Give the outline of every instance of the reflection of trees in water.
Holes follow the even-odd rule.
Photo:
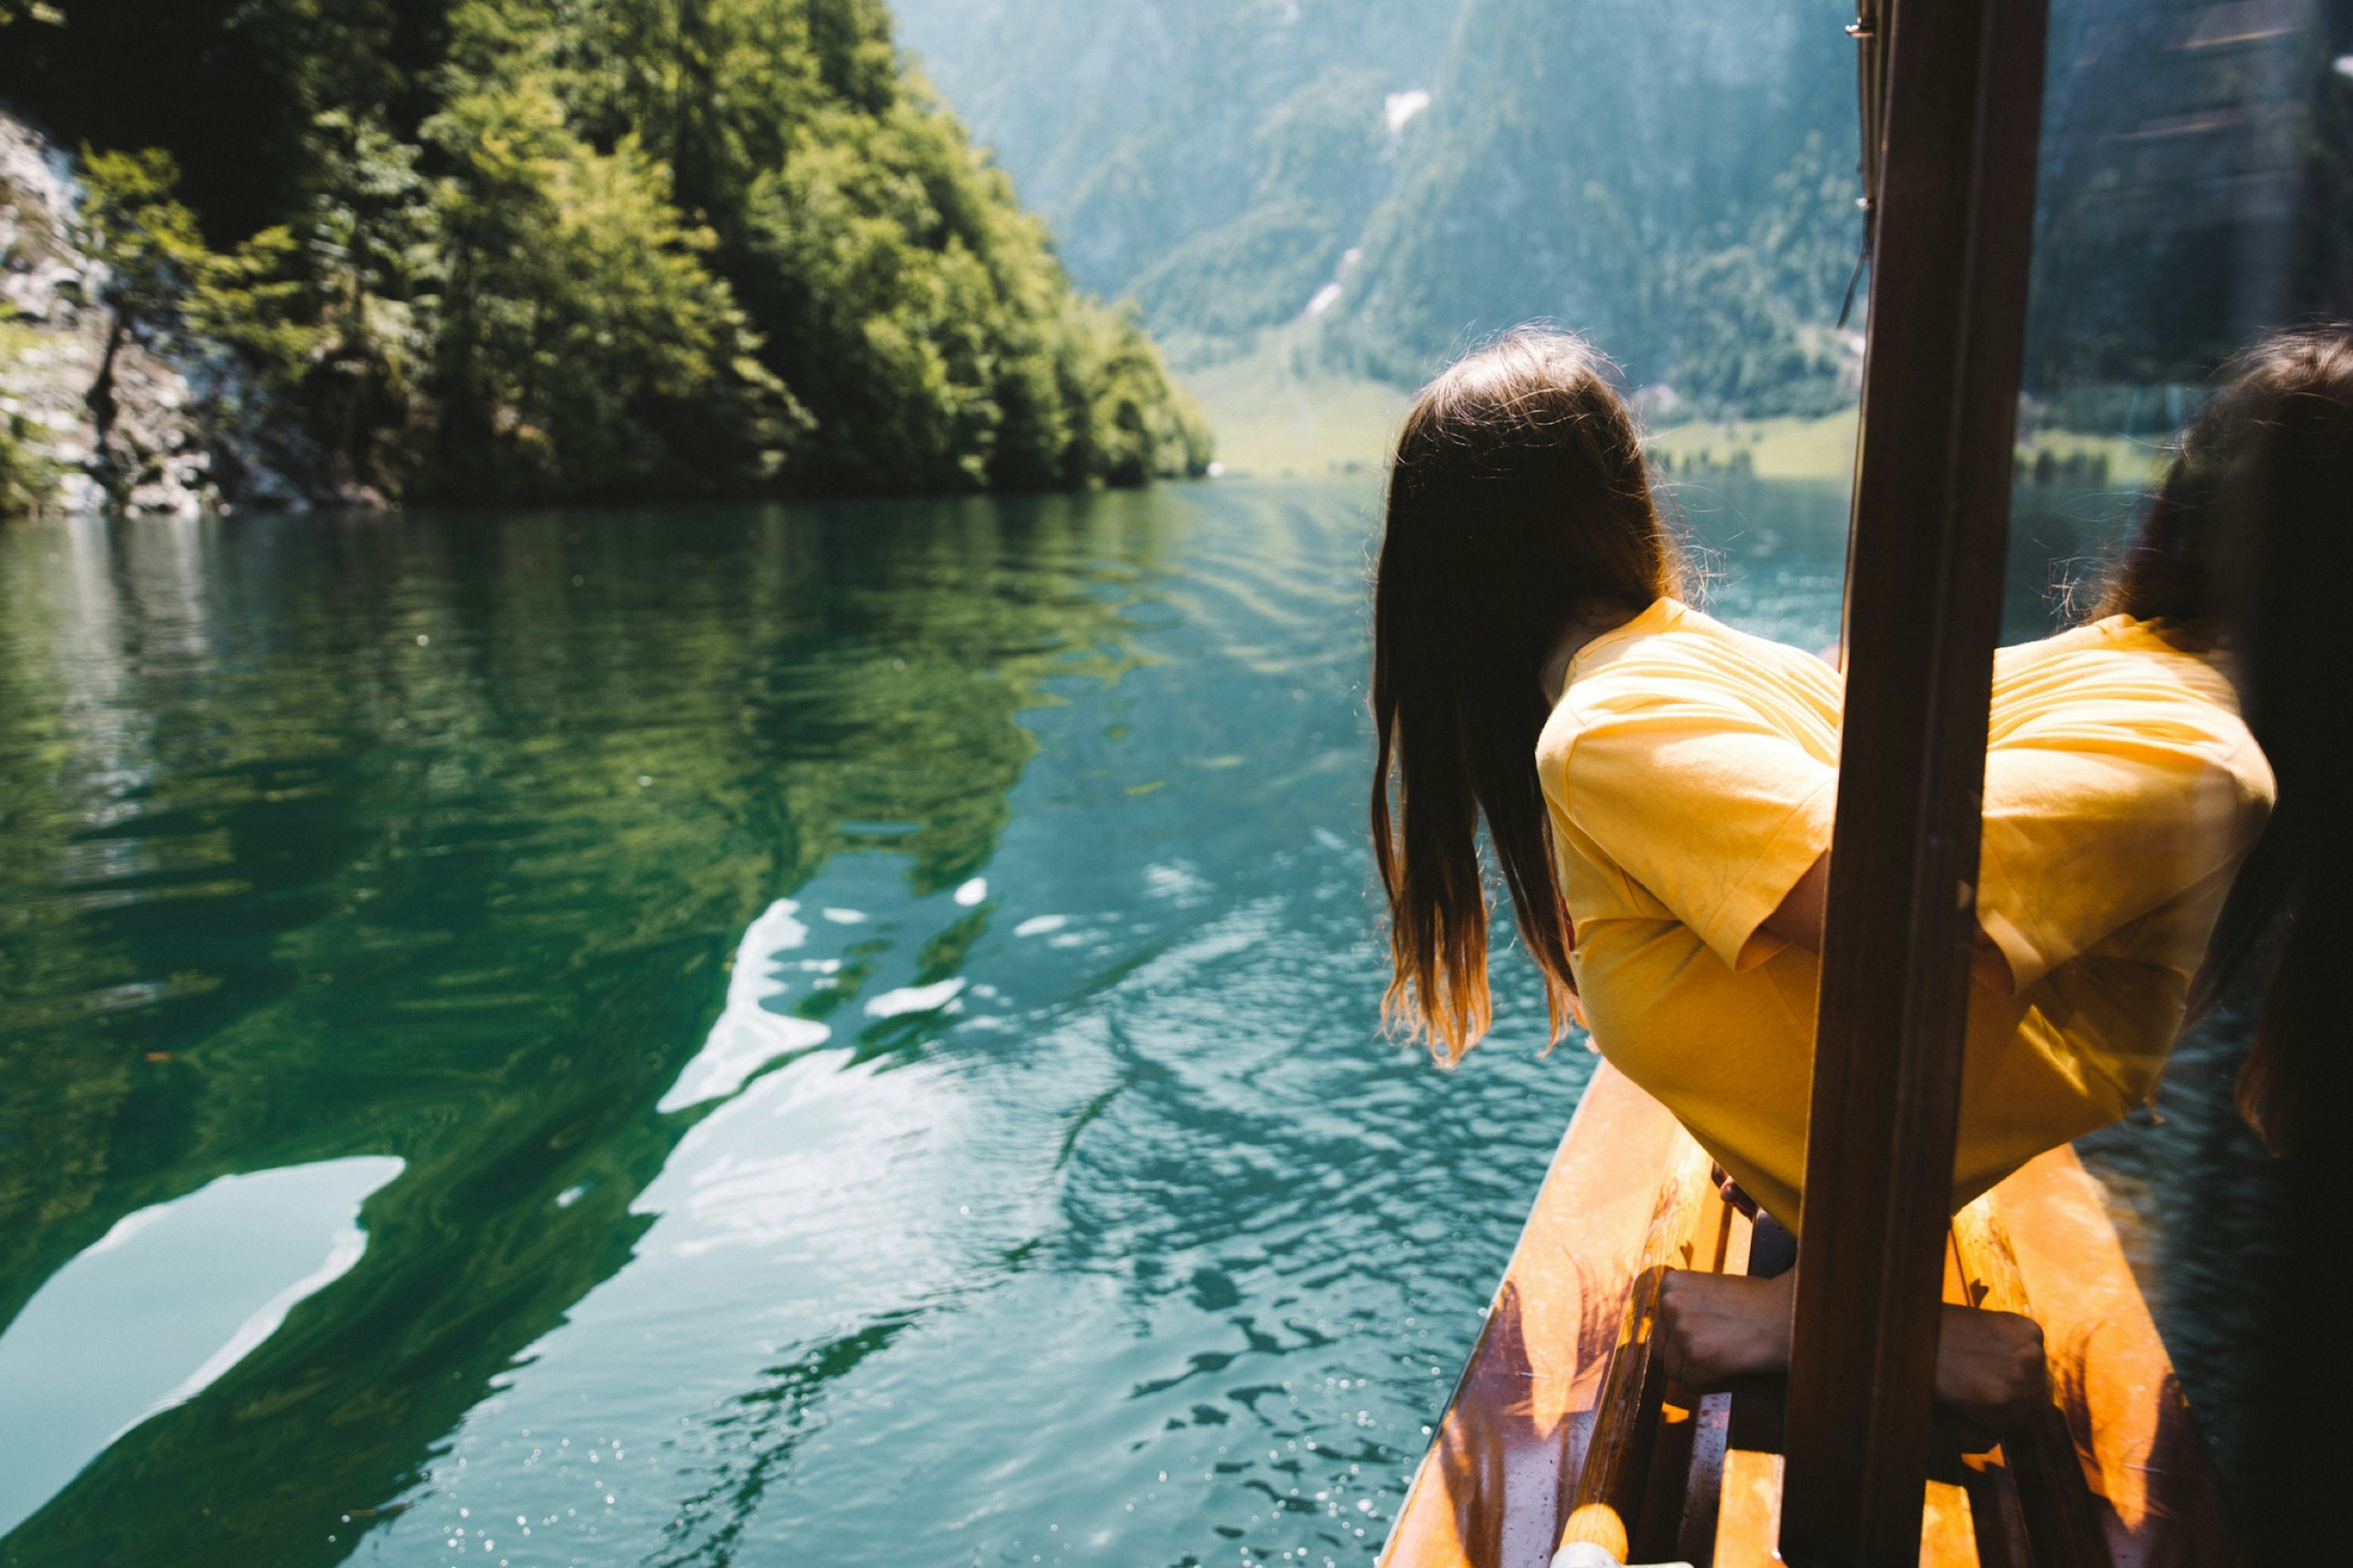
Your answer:
[[[516,1356],[624,1262],[650,1218],[628,1210],[698,1112],[654,1112],[720,1005],[723,963],[753,914],[848,849],[904,853],[916,893],[956,883],[987,861],[1034,743],[1018,718],[1064,677],[1110,680],[1134,663],[1127,610],[1159,566],[1170,502],[1124,495],[793,510],[62,525],[0,534],[0,598],[12,607],[0,658],[0,1322],[123,1215],[233,1173],[357,1152],[398,1153],[407,1173],[367,1205],[368,1256],[201,1397],[138,1428],[9,1539],[27,1561],[332,1561],[365,1525],[340,1521],[414,1484],[433,1447]],[[987,923],[986,904],[934,935],[919,959],[925,978],[953,971]],[[860,1048],[919,1050],[931,1029],[911,1016]]]

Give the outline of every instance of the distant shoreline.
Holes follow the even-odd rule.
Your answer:
[[[1220,467],[1231,478],[1314,478],[1382,469],[1412,395],[1389,384],[1316,370],[1303,372],[1279,342],[1249,355],[1180,376],[1215,428]],[[1746,471],[1765,479],[1845,484],[1852,475],[1858,410],[1851,405],[1824,416],[1697,421],[1661,426],[1649,432],[1645,451],[1668,474]],[[2165,464],[2166,447],[2145,438],[2043,429],[2019,445],[2019,478],[2023,481],[2065,482],[2094,489],[2134,489],[2151,483]]]

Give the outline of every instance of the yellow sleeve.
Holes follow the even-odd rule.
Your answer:
[[[1978,908],[1980,923],[2009,962],[2012,986],[2021,991],[2117,931],[2233,866],[2251,847],[2267,814],[2272,788],[2269,770],[2238,717],[2214,703],[2154,683],[2033,703],[2026,713],[1998,714],[1987,764]],[[2200,962],[2203,935],[2193,951],[2173,954],[2173,964],[2187,973]]]
[[[1837,773],[1752,710],[1695,684],[1650,689],[1638,700],[1580,704],[1563,768],[1546,770],[1546,785],[1566,818],[1735,969],[1753,966],[1778,949],[1767,939],[1751,946],[1761,924],[1830,845]]]

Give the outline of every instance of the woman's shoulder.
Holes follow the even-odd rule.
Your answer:
[[[1762,670],[1788,670],[1806,679],[1824,679],[1835,685],[1837,677],[1816,655],[1728,626],[1703,611],[1672,597],[1662,597],[1624,625],[1595,639],[1572,660],[1568,673],[1570,685],[1632,661],[1706,668],[1725,664]]]
[[[1772,721],[1811,727],[1827,722],[1834,732],[1843,690],[1839,675],[1814,654],[1730,627],[1694,607],[1662,598],[1625,626],[1588,646],[1571,664],[1564,691],[1545,729],[1538,757],[1563,759],[1578,734],[1614,719],[1686,714],[1698,721],[1709,710],[1755,713]]]
[[[1993,697],[1998,724],[2005,710],[2035,710],[2050,706],[2105,700],[2187,701],[2221,710],[2235,718],[2239,710],[2233,685],[2211,654],[2177,644],[2156,624],[2120,614],[1996,652]]]
[[[2140,758],[2172,757],[2179,764],[2218,767],[2236,779],[2241,795],[2251,804],[2271,800],[2275,787],[2271,767],[2241,716],[2232,681],[2213,657],[2170,642],[2158,626],[2116,616],[1998,654],[1989,731],[1991,746],[2055,752],[2112,753]]]
[[[1703,611],[1672,599],[1662,599],[1630,624],[1636,633],[1594,650],[1597,658],[1572,667],[1567,696],[1581,695],[1586,702],[1650,701],[1694,690],[1714,691],[1738,700],[1794,700],[1835,710],[1842,700],[1842,682],[1837,672],[1813,653],[1726,626]]]
[[[1684,607],[1682,615],[1694,636],[1704,639],[1707,646],[1731,651],[1745,663],[1803,683],[1838,689],[1843,684],[1835,668],[1820,653],[1731,626],[1696,609]]]

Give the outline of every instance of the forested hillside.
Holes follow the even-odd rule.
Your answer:
[[[1276,342],[1283,356],[1409,386],[1480,334],[1535,318],[1590,331],[1663,406],[1699,416],[1819,412],[1852,395],[1856,339],[1834,328],[1860,243],[1851,0],[895,0],[905,37],[1058,231],[1076,275],[1106,296],[1133,295],[1180,364],[1200,369]],[[2231,351],[2265,325],[2353,307],[2353,5],[2186,0],[2053,0],[2028,381],[2040,405],[2076,428],[2149,431]]]
[[[1136,298],[1179,353],[1213,357],[1258,328],[1292,318],[1329,278],[1395,179],[1405,129],[1452,33],[1460,0],[1297,0],[1289,5],[1154,0],[895,0],[903,38],[1055,228],[1065,261],[1090,289]]]
[[[1067,486],[1200,470],[1209,437],[1134,322],[1074,290],[1041,227],[894,48],[889,14],[874,0],[0,0],[0,103],[71,149],[87,194],[54,249],[89,276],[70,307],[104,313],[92,466],[120,494],[139,455],[109,447],[104,379],[121,346],[217,370],[192,377],[222,435],[221,489],[237,499],[239,465],[284,476],[305,496],[478,500]]]
[[[1248,351],[1268,327],[1313,322],[1314,351],[1326,364],[1409,384],[1476,335],[1535,317],[1591,331],[1640,382],[1672,384],[1692,411],[1815,412],[1851,395],[1852,345],[1832,330],[1858,246],[1852,50],[1847,0],[1689,0],[1668,12],[1632,0],[1282,0],[1205,6],[1171,0],[897,0],[906,40],[1054,226],[1076,275],[1107,295],[1132,294],[1180,363],[1201,366]]]
[[[1683,0],[1669,21],[1645,0],[1465,0],[1419,135],[1412,138],[1394,192],[1366,227],[1362,268],[1333,311],[1339,343],[1370,371],[1409,378],[1472,335],[1523,318],[1549,317],[1590,331],[1641,381],[1666,384],[1696,406],[1748,413],[1819,412],[1840,401],[1838,345],[1831,331],[1859,245],[1852,52],[1839,27],[1852,8],[1842,0]]]

